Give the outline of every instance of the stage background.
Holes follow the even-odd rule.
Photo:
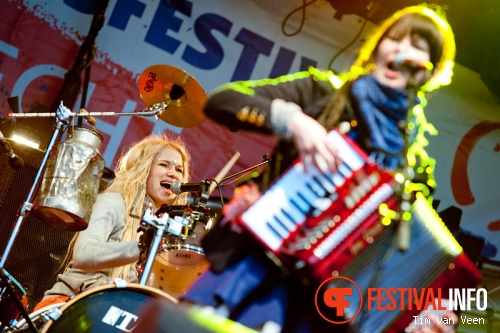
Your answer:
[[[334,18],[336,11],[328,1],[317,1],[306,9],[304,25],[300,24],[302,11],[298,11],[287,18],[303,2],[298,0],[254,1],[236,0],[185,1],[171,0],[111,0],[106,8],[104,23],[96,39],[96,52],[91,67],[90,82],[85,105],[89,112],[130,112],[145,109],[136,83],[144,69],[156,64],[169,64],[190,73],[208,93],[221,84],[231,81],[271,77],[304,69],[311,64],[326,69],[337,52],[331,68],[336,71],[347,71],[366,35],[375,24],[355,15],[345,15],[340,19]],[[437,159],[436,175],[438,188],[434,198],[439,201],[438,211],[454,206],[462,213],[460,227],[484,239],[490,246],[487,257],[499,261],[500,257],[496,247],[500,244],[500,176],[500,117],[498,100],[475,71],[457,64],[451,85],[429,95],[429,104],[426,110],[427,116],[440,133],[430,139],[429,153]],[[62,86],[64,74],[72,67],[79,49],[89,30],[94,10],[92,1],[62,0],[0,0],[0,110],[2,118],[8,118],[10,109],[7,98],[17,96],[20,112],[54,111],[49,109]],[[111,170],[123,149],[148,134],[166,132],[173,136],[180,136],[188,145],[193,158],[192,182],[215,176],[237,150],[242,156],[230,172],[236,172],[261,161],[263,155],[270,152],[274,141],[269,137],[241,132],[233,133],[209,120],[196,127],[181,129],[151,118],[139,117],[103,117],[97,119],[97,129],[105,136],[101,152]],[[46,140],[52,133],[55,119],[37,119],[31,130]],[[230,198],[232,189],[229,185],[222,195]],[[16,126],[31,123],[18,119]],[[4,125],[14,127],[11,122],[3,120]],[[78,110],[81,102],[77,100],[74,110]],[[353,41],[345,51],[339,52]]]

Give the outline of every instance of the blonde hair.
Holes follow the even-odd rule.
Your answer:
[[[143,216],[146,201],[155,204],[149,198],[145,190],[148,176],[157,155],[166,148],[174,149],[181,154],[183,170],[182,182],[188,182],[190,175],[189,165],[190,161],[190,156],[184,144],[180,139],[172,140],[165,136],[157,136],[151,135],[133,144],[119,160],[115,169],[115,177],[105,192],[112,192],[121,194],[124,198],[126,209],[125,221],[126,226],[119,241],[130,241],[139,240],[140,234],[137,230],[140,220],[132,216]],[[127,279],[130,270],[135,269],[134,264],[131,264],[110,269],[110,279],[118,278]],[[188,194],[184,193],[175,198],[171,204],[174,205],[183,205],[187,204]],[[153,207],[157,209],[161,207]]]

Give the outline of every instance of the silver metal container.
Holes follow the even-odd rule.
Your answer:
[[[106,162],[99,152],[103,139],[101,135],[94,130],[82,127],[69,127],[66,140],[55,145],[48,159],[46,168],[40,189],[32,213],[37,217],[56,228],[71,231],[80,231],[86,229],[92,208],[98,195],[100,179]]]

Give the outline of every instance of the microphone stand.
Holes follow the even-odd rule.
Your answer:
[[[235,177],[243,174],[244,175],[240,177],[227,184],[226,185],[226,186],[231,184],[240,179],[247,174],[261,166],[266,164],[270,162],[272,159],[269,155],[270,154],[266,154],[264,155],[263,156],[263,161],[247,168],[228,176],[222,179],[221,182]],[[223,187],[222,184],[221,187]]]
[[[200,183],[200,194],[194,197],[193,202],[194,206],[199,206],[203,208],[205,208],[209,198],[210,191],[210,187],[212,183],[214,180],[213,178],[207,178]]]
[[[63,132],[69,123],[71,117],[107,116],[154,116],[158,118],[161,113],[170,105],[171,101],[170,99],[166,102],[157,103],[142,112],[123,113],[109,112],[89,112],[75,113],[70,110],[61,103],[55,113],[9,113],[9,116],[15,118],[42,117],[56,117],[56,126],[44,155],[33,184],[30,190],[27,198],[21,209],[18,220],[0,262],[0,268],[3,268],[6,260],[23,220],[32,209],[35,194],[41,182],[49,156],[55,144],[60,138]]]
[[[33,202],[35,198],[35,194],[39,188],[47,163],[50,154],[54,145],[60,138],[62,132],[69,122],[70,114],[69,109],[65,108],[61,103],[58,109],[55,129],[53,133],[31,188],[25,201],[21,207],[19,212],[17,221],[14,227],[6,247],[3,253],[0,263],[0,269],[3,273],[5,263],[12,248],[14,242],[25,219],[33,207]],[[38,332],[38,331],[29,317],[25,309],[15,294],[9,283],[4,284],[9,290],[14,299],[17,299],[16,303],[20,309],[30,329],[34,332]],[[5,278],[2,273],[2,282]]]
[[[138,231],[143,231],[143,238],[140,242],[141,252],[140,260],[136,265],[140,285],[146,285],[155,259],[156,253],[161,243],[162,238],[166,231],[172,235],[181,236],[185,226],[180,222],[170,218],[168,210],[163,210],[160,208],[157,212],[153,213],[149,205],[141,219],[141,226]],[[199,195],[195,196],[191,204],[196,207],[206,208],[209,197],[211,184],[216,180],[213,178],[208,178],[200,182],[200,188]],[[271,158],[266,153],[262,162],[223,178],[220,182],[230,179],[242,174],[245,174],[271,161]],[[225,204],[221,196],[221,205]],[[219,188],[223,186],[218,184]],[[157,215],[162,212],[161,216]]]
[[[64,106],[62,101],[55,113],[9,113],[9,116],[15,118],[42,117],[56,117],[56,123],[54,131],[50,140],[31,188],[24,203],[22,205],[18,214],[18,218],[14,226],[10,237],[0,261],[0,277],[5,286],[14,299],[29,327],[32,332],[38,332],[18,297],[10,284],[6,282],[6,278],[4,272],[5,263],[13,246],[15,240],[24,221],[28,216],[34,204],[35,196],[41,184],[44,172],[46,168],[48,159],[54,146],[60,139],[64,131],[70,122],[71,117],[110,116],[154,116],[158,119],[160,114],[172,103],[170,99],[165,102],[157,103],[141,112],[126,113],[106,112],[89,112],[75,113]]]
[[[411,203],[413,195],[413,191],[409,183],[414,178],[415,174],[414,168],[410,164],[408,158],[408,154],[410,143],[410,138],[413,130],[410,124],[413,119],[413,109],[415,106],[415,98],[418,88],[414,75],[416,72],[409,70],[408,93],[408,107],[407,118],[403,134],[404,142],[403,152],[404,162],[400,169],[400,174],[403,178],[399,181],[401,184],[399,190],[399,199],[397,215],[396,219],[398,223],[397,236],[397,242],[399,250],[404,252],[408,250],[410,245],[411,231]]]
[[[226,184],[227,185],[218,184],[221,203],[222,207],[224,205],[224,201],[220,189],[225,186],[233,184],[237,180],[242,178],[249,173],[257,169],[257,168],[270,162],[273,159],[266,153],[263,157],[263,161],[244,169],[225,177],[220,180],[220,183],[227,180],[241,175],[241,176]],[[204,208],[206,203],[209,198],[210,188],[211,182],[215,180],[212,178],[208,178],[202,182],[202,190],[200,196],[202,200],[200,205]],[[194,201],[197,205],[200,199],[195,197]]]
[[[391,210],[391,213],[395,213],[395,217],[391,216],[392,220],[396,222],[395,225],[397,227],[392,230],[387,244],[384,244],[385,248],[368,283],[369,286],[375,286],[379,285],[382,277],[382,271],[386,261],[393,253],[394,249],[394,240],[396,241],[398,249],[403,252],[407,251],[410,245],[411,221],[411,203],[413,191],[409,183],[414,177],[414,169],[410,164],[408,158],[408,153],[412,131],[410,123],[413,118],[413,109],[415,105],[415,98],[418,88],[413,71],[408,70],[410,76],[407,87],[408,95],[408,106],[406,123],[403,132],[404,146],[402,150],[404,156],[404,161],[396,174],[395,179],[399,184],[394,192],[399,196],[399,201],[395,212]],[[355,331],[363,331],[366,324],[365,318],[367,311],[367,303],[364,303],[360,315],[354,323]]]

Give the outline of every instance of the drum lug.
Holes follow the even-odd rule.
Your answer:
[[[51,319],[54,321],[57,321],[62,314],[62,312],[57,308],[56,308],[48,311],[48,312],[43,315],[45,320],[47,320],[47,321]]]

